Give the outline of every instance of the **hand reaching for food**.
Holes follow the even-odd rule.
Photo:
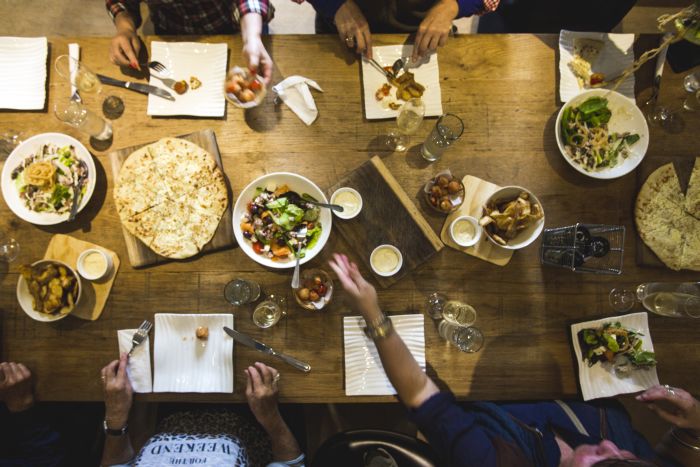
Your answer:
[[[337,11],[335,15],[334,20],[341,42],[349,48],[354,48],[357,54],[364,54],[367,58],[372,58],[372,54],[371,35],[367,21],[357,4],[352,0],[346,0]]]
[[[335,253],[329,263],[330,267],[335,271],[345,290],[351,297],[354,304],[358,310],[368,322],[374,321],[381,313],[375,288],[368,282],[364,279],[355,263],[350,262],[346,255]]]
[[[140,70],[138,59],[141,45],[140,40],[137,34],[133,20],[128,13],[120,13],[115,20],[115,25],[118,33],[113,37],[110,46],[110,60],[115,64],[121,66],[128,66],[136,70]]]
[[[430,51],[445,45],[450,31],[452,27],[452,22],[457,16],[459,9],[457,2],[454,0],[439,0],[430,10],[419,26],[415,40],[412,55],[412,60],[417,61],[424,56]]]
[[[34,405],[34,398],[31,377],[31,373],[27,367],[21,363],[7,362],[2,362],[0,365],[0,401],[4,402],[8,410],[13,413],[21,412],[28,409]]]
[[[281,419],[277,401],[279,373],[277,370],[257,361],[254,366],[249,366],[245,371],[247,379],[246,386],[246,395],[250,408],[257,420],[265,429],[269,431],[271,427]]]
[[[272,60],[261,39],[263,21],[260,14],[250,13],[243,16],[241,20],[241,35],[243,42],[243,46],[242,53],[244,62],[249,70],[263,77],[264,81],[266,85],[270,84],[272,73]]]
[[[636,400],[646,403],[648,408],[665,420],[675,425],[680,428],[689,429],[700,433],[700,403],[693,396],[683,389],[673,387],[666,385],[657,385],[636,396]]]

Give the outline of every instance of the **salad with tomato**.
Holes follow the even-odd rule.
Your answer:
[[[250,241],[255,252],[274,261],[287,261],[295,258],[296,253],[302,259],[308,250],[312,249],[318,241],[322,232],[322,226],[319,220],[320,208],[306,201],[317,201],[308,194],[300,195],[290,190],[286,184],[271,190],[267,188],[257,187],[255,196],[247,205],[246,211],[241,218],[240,227],[244,238]]]

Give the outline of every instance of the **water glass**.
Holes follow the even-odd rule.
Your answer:
[[[10,237],[4,233],[0,231],[0,261],[9,263],[15,260],[19,254],[20,249],[19,244],[14,238]]]
[[[230,303],[235,306],[242,306],[256,301],[260,296],[261,289],[258,283],[242,279],[236,279],[226,284],[224,291],[224,298]]]
[[[0,159],[5,159],[23,140],[23,135],[21,132],[14,130],[10,129],[5,131],[0,134]]]
[[[397,119],[397,124],[398,130],[393,130],[389,132],[388,144],[394,150],[400,152],[405,152],[408,148],[410,141],[410,135],[415,134],[422,122],[425,112],[425,107],[421,99],[415,98],[404,103],[399,112]]]
[[[258,304],[253,312],[252,318],[254,323],[261,328],[268,328],[275,325],[286,313],[287,308],[286,297],[270,294],[265,300]]]
[[[446,320],[439,322],[438,331],[441,337],[458,347],[462,352],[471,353],[477,352],[482,348],[484,341],[484,337],[480,330],[472,326],[467,327],[454,325]]]
[[[434,292],[429,295],[426,300],[426,313],[433,319],[438,320],[442,319],[442,313],[444,306],[447,302],[447,297],[443,294],[439,292]]]
[[[697,91],[689,96],[684,100],[683,105],[684,110],[691,111],[696,111],[700,110],[700,90]]]
[[[74,100],[67,99],[65,100],[59,100],[54,106],[54,112],[57,118],[63,122],[77,129],[99,141],[104,141],[109,140],[112,136],[112,128],[111,123],[107,121],[100,116],[89,110],[81,103]]]
[[[464,129],[464,125],[461,119],[455,115],[451,114],[444,114],[438,120],[435,126],[421,148],[421,153],[424,159],[428,161],[433,162],[439,159],[446,148],[450,146],[460,138]]]
[[[684,77],[683,84],[686,91],[690,93],[695,93],[700,90],[700,72],[696,72],[687,75]]]
[[[476,320],[476,311],[472,306],[460,301],[452,300],[448,300],[445,304],[442,310],[442,318],[447,322],[456,326],[465,327],[471,326]]]

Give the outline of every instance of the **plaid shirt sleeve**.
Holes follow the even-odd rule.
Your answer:
[[[462,17],[474,15],[482,15],[496,10],[499,4],[500,0],[457,0],[459,8],[458,17]]]
[[[122,12],[128,12],[134,21],[136,29],[140,26],[142,19],[140,13],[140,0],[105,0],[105,5],[107,10],[113,21],[114,21],[117,15]]]
[[[273,19],[274,15],[274,7],[271,5],[269,0],[234,0],[233,18],[234,24],[240,24],[240,21],[243,16],[249,13],[253,13],[260,14],[262,17],[264,22],[267,23]]]

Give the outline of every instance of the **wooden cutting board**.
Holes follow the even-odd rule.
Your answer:
[[[122,228],[131,265],[136,268],[162,263],[173,260],[159,255],[154,252],[124,228]],[[234,246],[235,242],[233,230],[231,205],[232,195],[229,183],[224,172],[224,177],[228,186],[229,204],[220,221],[216,232],[212,239],[203,248],[199,254]],[[191,142],[201,147],[210,153],[223,173],[223,167],[217,141],[213,130],[208,129],[177,137]],[[109,157],[112,169],[113,180],[117,180],[119,172],[123,163],[130,154],[151,142],[126,148],[109,153]]]
[[[395,283],[405,275],[425,262],[444,247],[441,241],[402,188],[377,155],[347,175],[327,191],[329,196],[339,187],[350,187],[356,189],[363,197],[363,207],[358,216],[349,220],[335,218],[333,228],[338,230],[348,243],[356,247],[365,265],[371,270],[369,260],[371,252],[381,244],[392,244],[400,250],[403,256],[403,266],[398,273],[390,277],[383,277],[373,273],[380,286],[385,288]]]
[[[685,194],[691,174],[695,160],[695,158],[663,157],[653,159],[653,164],[646,164],[642,163],[636,173],[636,184],[637,188],[634,199],[631,206],[633,222],[635,231],[636,253],[636,261],[637,265],[667,268],[667,267],[643,241],[637,231],[634,221],[634,211],[636,203],[636,197],[647,178],[658,168],[670,162],[674,164],[675,169],[681,185],[681,189]]]
[[[448,246],[464,253],[500,266],[505,266],[511,259],[514,251],[498,247],[488,240],[484,233],[478,243],[471,247],[463,247],[456,244],[452,239],[449,232],[449,227],[453,220],[462,215],[468,215],[480,220],[484,207],[489,196],[502,187],[470,175],[466,175],[462,181],[465,188],[465,195],[463,204],[456,210],[448,215],[441,231],[441,239]]]
[[[112,251],[95,244],[80,240],[64,234],[56,234],[51,238],[43,259],[53,259],[62,261],[77,271],[77,261],[80,254],[85,250],[94,248],[102,250],[111,256],[113,263],[113,270],[110,276],[100,281],[90,281],[81,277],[81,296],[77,307],[71,312],[71,316],[87,320],[97,320],[103,311],[119,268],[120,262],[118,255]]]

